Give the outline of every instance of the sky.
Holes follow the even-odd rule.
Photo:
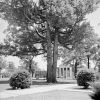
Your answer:
[[[7,23],[6,21],[0,19],[0,42],[2,42],[5,36],[3,32],[6,28],[8,24]]]
[[[96,33],[100,36],[100,9],[99,7],[96,11],[91,14],[90,13],[87,17],[87,21],[89,21],[95,32]]]
[[[99,37],[100,35],[100,9],[99,7],[96,11],[91,14],[90,13],[87,17],[87,21],[89,21],[94,30],[96,34],[98,34]],[[44,58],[43,60],[42,56],[38,56],[33,59],[37,62],[38,62],[39,69],[40,67],[42,70],[46,70],[46,64],[47,64],[45,60],[44,62]],[[7,25],[7,22],[3,20],[0,20],[0,41],[1,43],[5,36],[3,33],[4,29],[6,29]],[[15,63],[16,67],[19,65],[19,59],[16,57],[14,58],[10,56],[10,57],[7,58],[8,61],[13,61]],[[61,60],[58,61],[58,67],[61,63]]]

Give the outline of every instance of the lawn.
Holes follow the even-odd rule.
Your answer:
[[[69,91],[66,89],[62,89],[60,90],[54,90],[46,92],[38,93],[36,93],[24,95],[17,96],[4,99],[0,99],[1,100],[91,100],[88,94],[90,92],[83,92],[85,91],[81,89],[82,90],[81,92],[79,91]],[[33,83],[32,87],[37,87],[41,86],[41,85],[45,87],[45,86],[50,85],[56,85],[54,84],[49,84],[45,82],[47,81],[42,79],[38,80],[33,79]],[[4,79],[0,80],[0,92],[11,89],[8,83],[8,79]],[[59,79],[57,84],[74,84],[77,82],[74,80],[67,80]],[[75,90],[81,90],[79,89],[81,88],[72,88]]]
[[[29,95],[18,96],[16,97],[12,97],[5,99],[0,99],[3,100],[91,100],[88,94],[89,93],[81,92],[77,92],[62,90],[57,90],[55,91],[46,92],[42,93],[38,93]]]
[[[10,79],[6,78],[2,78],[4,79],[0,79],[0,92],[2,92],[2,91],[11,89],[11,88],[8,83],[9,83],[8,80]],[[32,87],[42,86],[49,85],[53,85],[55,84],[50,84],[45,81],[47,80],[41,79],[38,80],[34,79],[33,79],[31,88]],[[58,83],[54,83],[57,84],[75,84],[77,82],[74,80],[68,80],[62,79],[58,79]]]
[[[2,78],[4,79],[0,79],[0,92],[6,90],[8,87],[9,89],[8,78]]]

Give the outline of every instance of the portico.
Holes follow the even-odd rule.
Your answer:
[[[69,79],[73,79],[74,78],[74,74],[73,71],[72,66],[68,65],[70,66],[59,66],[57,69],[57,77],[62,78]]]

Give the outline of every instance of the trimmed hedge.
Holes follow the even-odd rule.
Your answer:
[[[19,88],[24,89],[25,88],[29,88],[30,87],[32,82],[31,79],[30,73],[26,70],[21,70],[23,71],[18,71],[11,75],[13,76],[10,77],[9,84],[13,89]]]
[[[95,81],[95,76],[94,72],[88,69],[83,69],[79,71],[77,75],[77,79],[76,77],[77,81],[77,83],[79,86],[83,86],[84,88],[88,88],[90,84],[88,84]]]

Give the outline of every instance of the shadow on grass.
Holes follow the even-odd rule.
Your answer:
[[[14,89],[10,87],[10,88],[5,89],[7,90],[17,90],[15,89]]]
[[[57,83],[48,83],[47,84],[46,79],[37,79],[39,80],[33,79],[32,81],[32,85],[33,87],[38,86],[44,86],[42,85],[46,86],[44,85],[50,85],[63,84],[75,84],[77,82],[74,80],[63,80],[65,79],[61,80],[63,79],[59,80],[58,78]],[[0,85],[4,87],[3,89],[1,86],[2,90],[16,90],[18,89],[13,89],[8,85],[9,83],[9,79],[4,79],[0,80]]]
[[[74,84],[76,82],[59,82],[59,81],[56,83],[47,83],[46,80],[33,80],[32,83],[33,88],[35,86],[44,86],[42,85],[46,86],[44,85],[50,85],[63,84]],[[10,87],[5,90],[19,90],[17,89],[13,89]],[[80,89],[81,89],[81,88],[80,87]]]
[[[46,80],[33,80],[32,83],[32,85],[44,85],[57,84],[76,84],[76,83],[75,79],[74,81],[69,81],[71,80],[67,81],[58,81],[55,83],[47,83]]]
[[[55,84],[76,84],[76,82],[59,82],[59,81]]]
[[[47,83],[46,80],[42,79],[37,80],[35,79],[32,80],[32,85],[49,85],[51,83]],[[70,80],[64,81],[66,80],[58,80],[57,83],[52,83],[55,84],[76,84],[76,83],[75,79],[74,81]],[[0,84],[8,84],[9,83],[9,79],[5,79],[3,80],[4,79],[0,80]]]
[[[9,82],[9,80],[0,80],[0,84],[8,84]]]
[[[78,90],[92,90],[92,88],[90,87],[86,89],[84,87],[78,86],[77,87],[73,87],[73,89]]]

